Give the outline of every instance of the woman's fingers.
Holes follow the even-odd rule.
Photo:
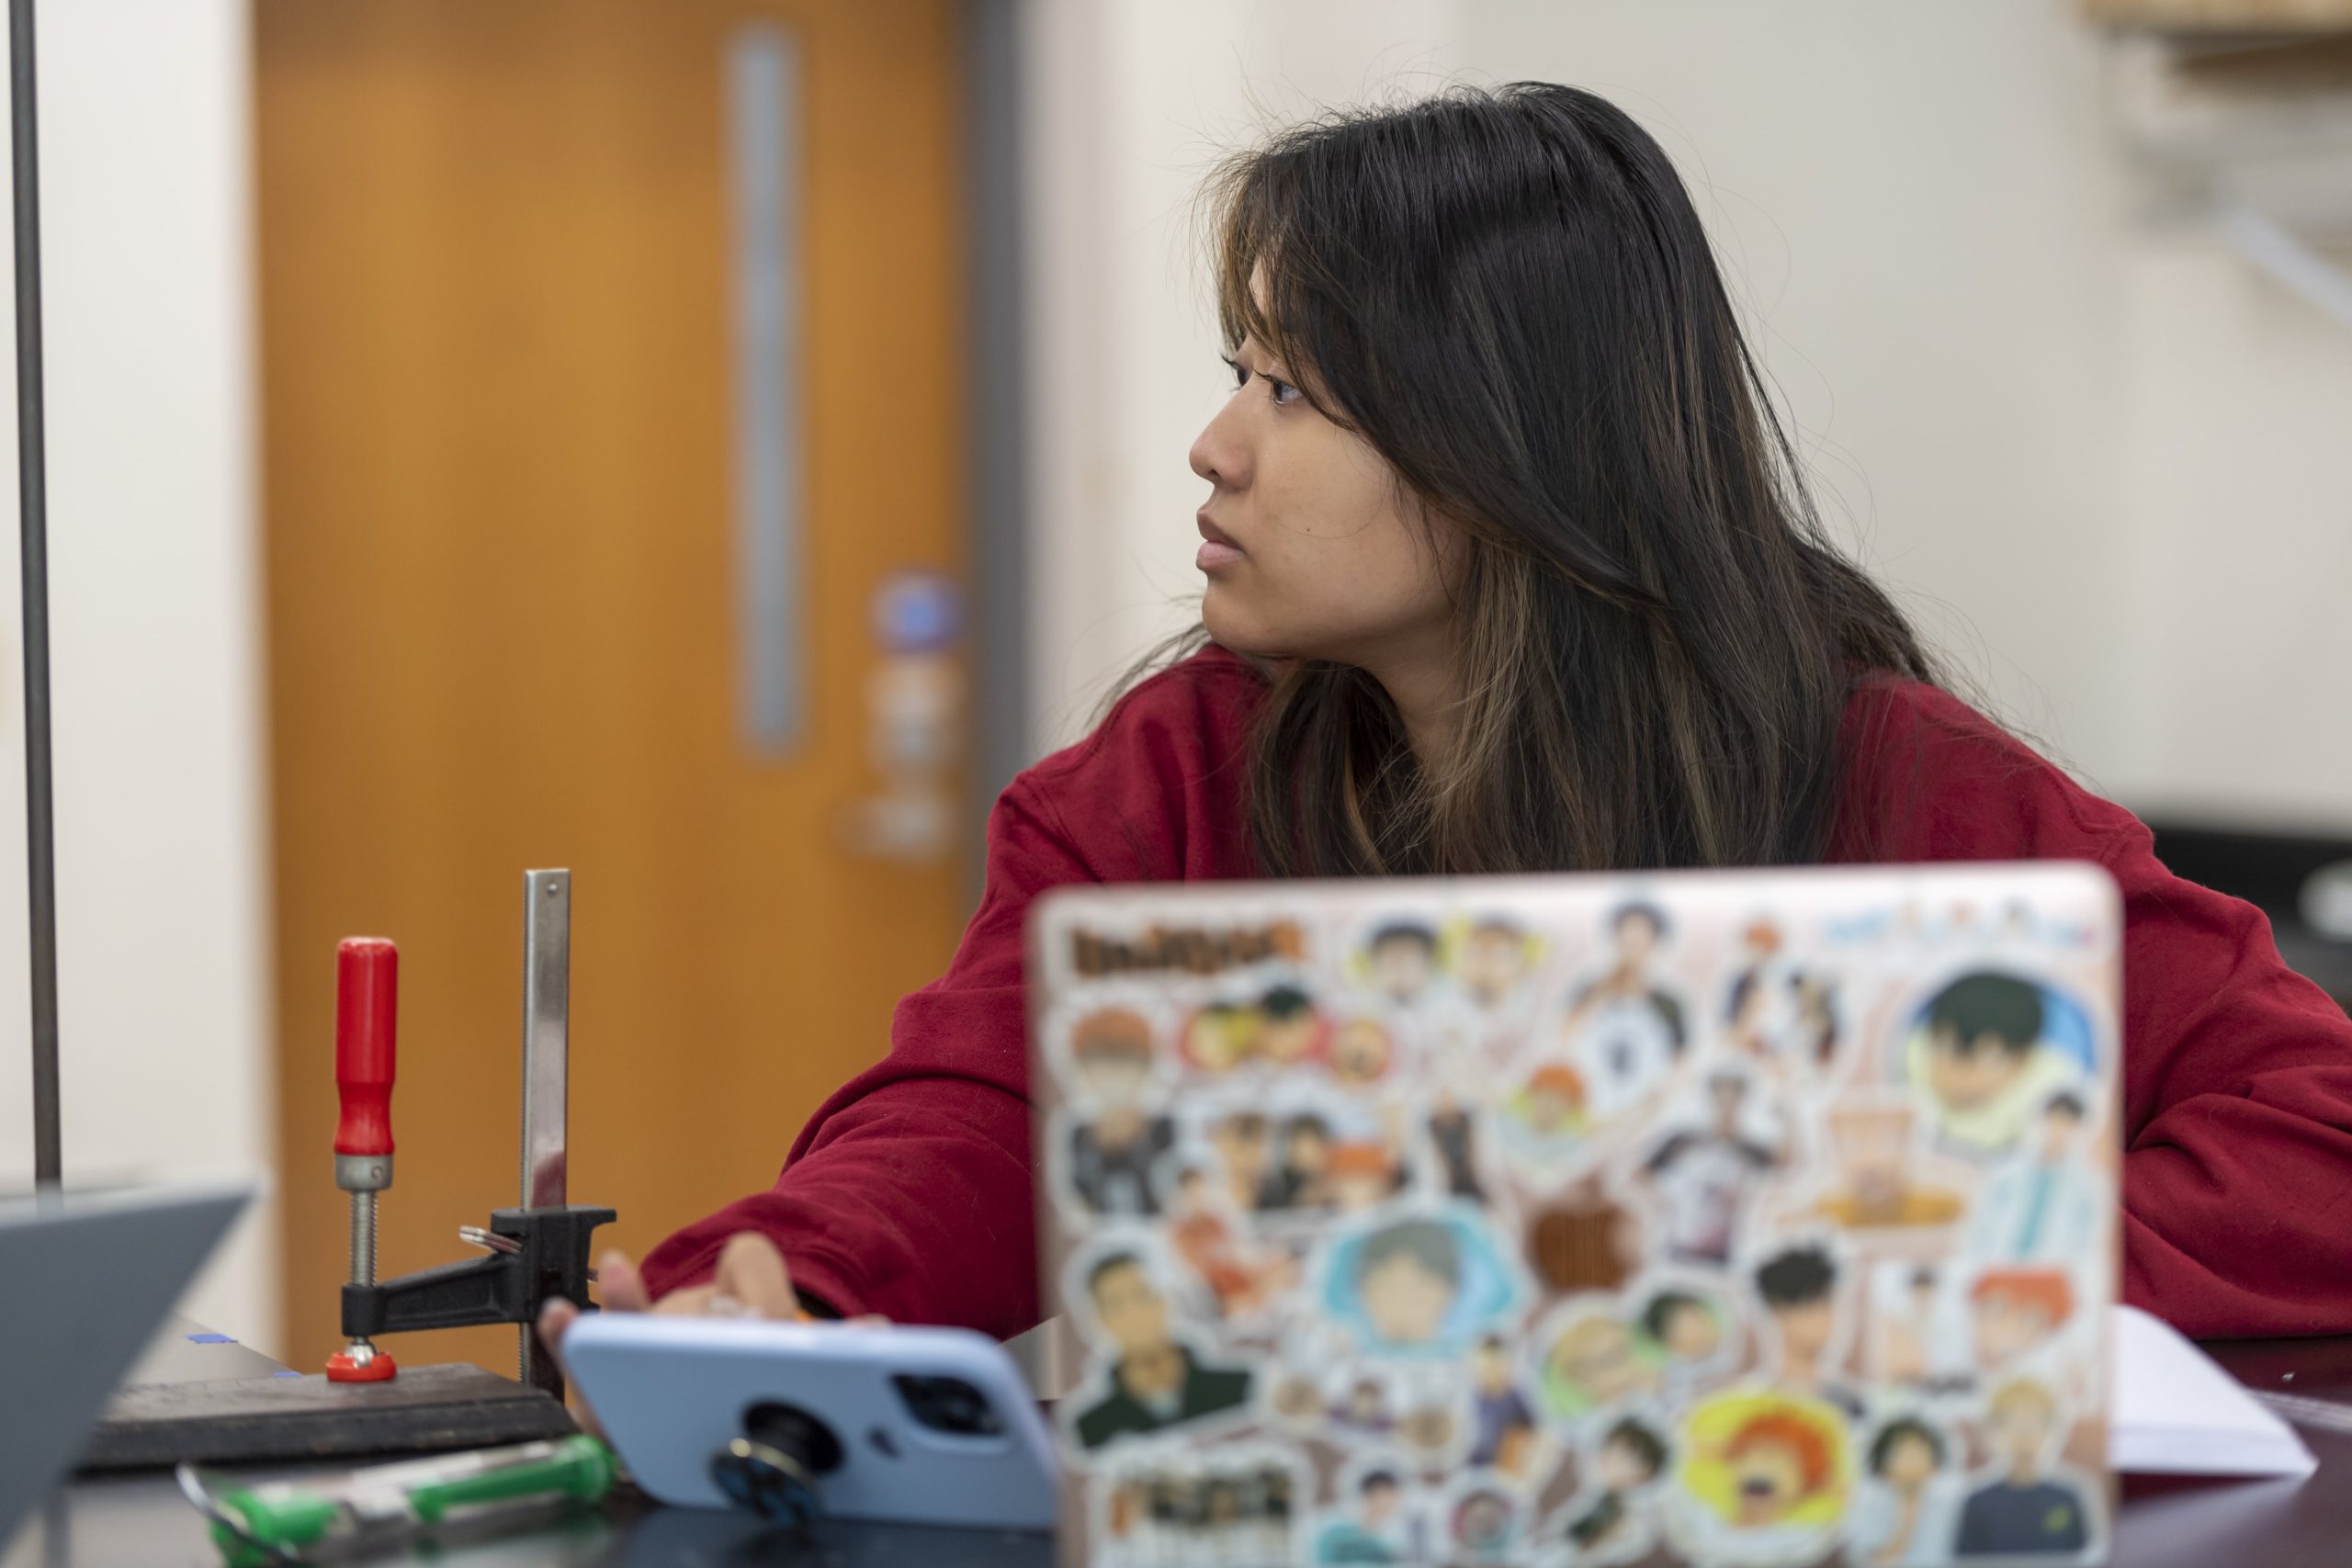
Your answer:
[[[561,1342],[565,1334],[579,1315],[579,1308],[563,1297],[552,1297],[544,1303],[537,1322],[537,1332],[544,1348],[557,1362],[559,1369],[562,1367]]]
[[[718,1314],[730,1309],[742,1315],[788,1320],[801,1316],[800,1305],[791,1285],[784,1256],[772,1240],[758,1233],[746,1231],[730,1237],[720,1255],[713,1280],[714,1298],[705,1310]]]
[[[581,1314],[580,1309],[566,1298],[555,1297],[543,1303],[536,1326],[538,1336],[561,1373],[570,1381],[570,1375],[561,1354],[560,1346],[565,1334]],[[601,1437],[601,1427],[585,1402],[574,1396],[572,1410],[574,1419],[583,1432]]]
[[[617,1312],[644,1312],[651,1305],[642,1278],[633,1262],[618,1249],[610,1249],[598,1261],[598,1278],[600,1303],[605,1310]]]

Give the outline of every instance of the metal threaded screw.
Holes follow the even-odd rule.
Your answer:
[[[350,1271],[354,1283],[374,1285],[377,1274],[377,1195],[370,1190],[352,1193],[352,1213],[350,1252]]]

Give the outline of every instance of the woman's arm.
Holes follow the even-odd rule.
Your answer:
[[[2155,860],[2148,832],[2135,822],[2107,862],[2123,891],[2125,915],[2125,1296],[2193,1335],[2228,1336],[2352,1332],[2352,1021],[2317,986],[2289,969],[2278,953],[2267,919],[2252,906],[2173,876]]]
[[[1851,710],[1848,827],[1868,829],[1868,844],[1848,843],[1849,858],[1906,861],[2071,859],[2098,862],[2116,877],[2123,900],[2122,1187],[2125,1296],[2194,1336],[2352,1333],[2352,1019],[2279,957],[2266,918],[2251,905],[2175,877],[2156,858],[2150,831],[2122,807],[2092,795],[2025,744],[1946,693],[1915,682],[1868,682]]]
[[[748,1229],[770,1236],[786,1257],[797,1289],[842,1316],[875,1312],[899,1321],[971,1326],[1003,1338],[1031,1326],[1038,1318],[1023,972],[1025,912],[1035,895],[1052,886],[1094,879],[1022,781],[1001,798],[989,822],[986,893],[945,975],[901,1001],[893,1019],[889,1055],[836,1092],[804,1127],[775,1187],[734,1202],[665,1240],[644,1259],[644,1278],[655,1297],[708,1276],[729,1235]]]

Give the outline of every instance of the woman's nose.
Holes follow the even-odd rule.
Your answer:
[[[1231,400],[1195,437],[1187,456],[1192,471],[1221,491],[1245,488],[1249,479],[1246,450],[1235,428],[1236,413]]]

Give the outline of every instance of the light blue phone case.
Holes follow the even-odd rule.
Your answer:
[[[1057,1475],[1051,1440],[1024,1380],[999,1343],[966,1330],[599,1314],[576,1322],[563,1342],[564,1361],[639,1485],[664,1504],[713,1509],[729,1505],[710,1476],[710,1458],[744,1431],[744,1412],[766,1401],[790,1404],[830,1426],[842,1447],[842,1463],[819,1483],[824,1515],[844,1518],[1048,1530],[1057,1519]],[[948,1433],[921,1424],[893,1378],[957,1378],[984,1395],[1002,1429],[989,1435]]]

